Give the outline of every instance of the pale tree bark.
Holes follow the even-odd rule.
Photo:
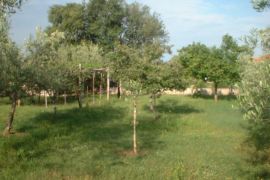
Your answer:
[[[78,79],[78,87],[77,94],[76,92],[78,104],[80,109],[82,108],[81,95],[81,72],[82,68],[80,63],[79,66],[79,71],[80,73]]]
[[[121,81],[120,79],[118,83],[117,94],[117,96],[120,100],[121,98],[122,92],[122,88],[121,85],[122,87]]]
[[[216,83],[214,83],[214,99],[216,103],[218,100],[218,84]]]
[[[95,72],[93,72],[92,86],[92,103],[95,104]]]
[[[57,103],[57,93],[55,92],[53,92],[53,111],[55,116],[57,112],[56,101]]]
[[[45,100],[45,106],[47,109],[48,105],[48,100],[47,96],[47,92],[46,90],[44,94]]]
[[[152,94],[150,97],[150,103],[149,108],[150,106],[150,110],[154,115],[154,119],[157,119],[156,112],[156,94]]]
[[[107,101],[109,101],[110,97],[110,78],[109,69],[107,69]]]
[[[67,103],[67,95],[65,91],[63,96],[64,98],[64,105],[68,104]]]
[[[101,72],[100,76],[99,89],[99,103],[101,103],[102,93],[102,80],[103,76]]]
[[[133,99],[133,151],[136,156],[137,152],[137,136],[136,132],[137,118],[137,109],[136,96],[134,96]]]
[[[82,107],[81,96],[80,91],[77,91],[77,99],[80,110]]]
[[[6,122],[6,126],[4,131],[3,133],[4,137],[5,135],[9,135],[11,133],[12,125],[14,120],[15,110],[16,112],[17,98],[17,93],[15,92],[13,92],[11,96],[11,100],[12,102],[11,106],[11,110],[9,114],[8,118]]]

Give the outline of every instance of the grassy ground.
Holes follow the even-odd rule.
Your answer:
[[[45,109],[40,106],[22,106],[17,110],[14,128],[18,133],[9,137],[0,137],[0,179],[116,179],[220,179],[246,179],[245,171],[250,167],[245,163],[241,148],[241,144],[245,137],[243,126],[244,122],[234,100],[222,100],[217,103],[210,99],[170,96],[164,96],[158,100],[158,111],[161,117],[155,121],[146,104],[149,100],[145,97],[139,99],[138,134],[140,155],[136,157],[126,155],[132,144],[132,130],[131,123],[132,107],[130,101],[118,100],[112,100],[110,104],[92,105],[79,110],[76,104],[58,106],[58,115],[52,115],[52,108]],[[3,103],[0,106],[0,129],[2,130],[9,106]]]

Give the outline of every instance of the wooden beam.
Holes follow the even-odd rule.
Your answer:
[[[92,86],[92,99],[93,97],[92,102],[94,105],[95,101],[95,72],[93,72]]]
[[[109,69],[107,69],[107,98],[108,102],[110,98],[110,78]]]

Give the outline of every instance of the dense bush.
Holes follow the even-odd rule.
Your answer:
[[[240,101],[240,105],[244,113],[244,119],[249,122],[248,129],[248,136],[247,143],[250,155],[251,161],[256,165],[260,165],[259,177],[260,175],[266,176],[270,175],[270,168],[266,168],[270,166],[270,156],[269,152],[270,148],[270,92],[270,61],[267,61],[259,63],[248,63],[245,68],[242,74],[242,82],[240,88],[241,91],[239,99]]]

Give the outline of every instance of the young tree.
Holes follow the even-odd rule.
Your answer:
[[[116,67],[120,67],[117,70],[118,75],[117,76],[123,81],[123,85],[126,90],[130,91],[132,96],[133,96],[133,119],[132,123],[133,127],[133,151],[135,155],[136,155],[138,151],[137,148],[137,133],[136,129],[137,123],[137,98],[141,93],[143,89],[143,85],[142,81],[143,75],[143,58],[140,51],[137,49],[131,48],[125,45],[121,45],[119,44],[116,48],[114,53],[110,56],[115,58],[114,64],[112,64]]]
[[[0,95],[9,96],[11,100],[11,110],[9,114],[3,134],[6,135],[10,134],[12,127],[14,119],[16,108],[16,102],[20,94],[23,90],[23,86],[25,78],[24,77],[24,73],[22,65],[22,60],[18,49],[13,42],[9,39],[8,35],[9,25],[8,19],[10,13],[14,13],[16,9],[20,7],[22,0],[6,0],[0,2],[0,65],[1,63],[0,70]]]

